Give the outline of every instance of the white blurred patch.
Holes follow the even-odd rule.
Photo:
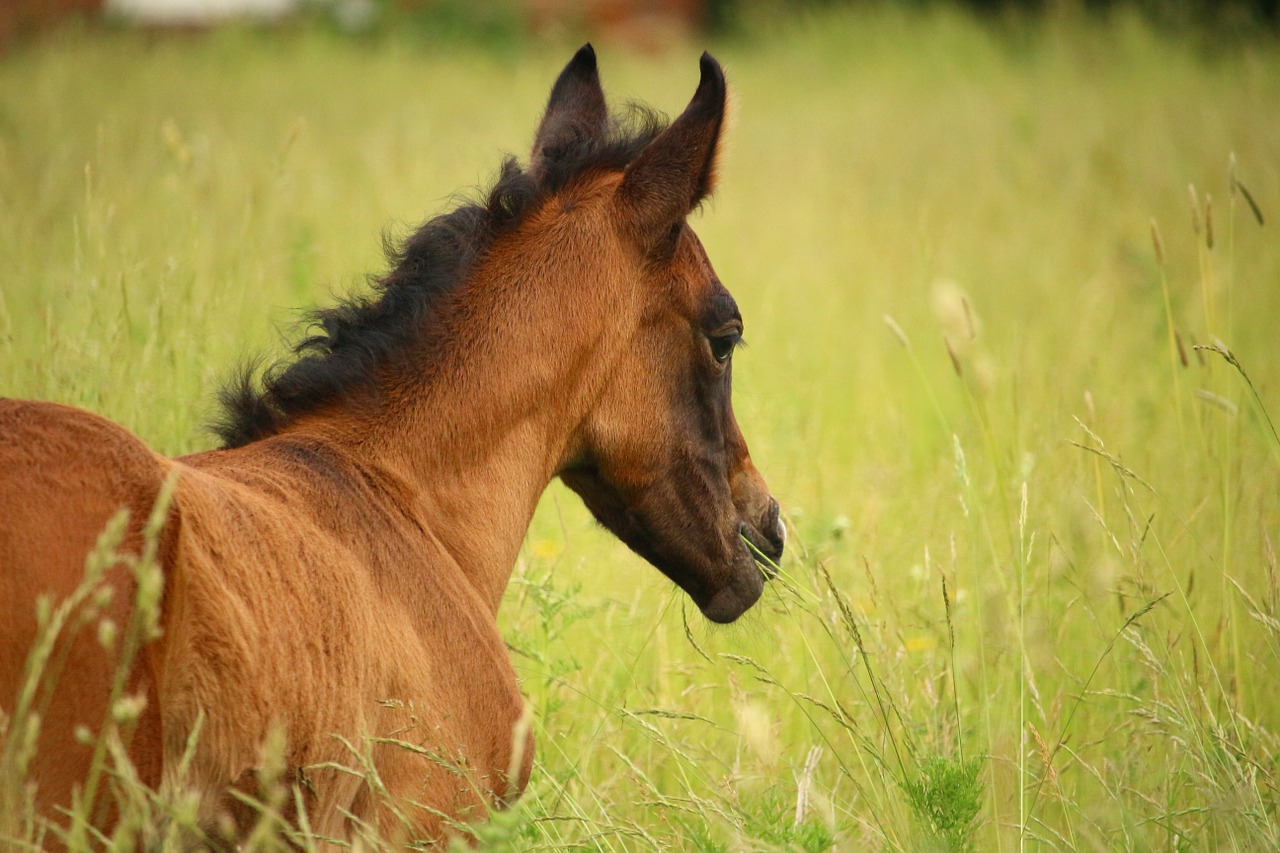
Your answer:
[[[957,354],[964,354],[972,343],[978,336],[979,326],[967,294],[957,282],[949,279],[940,279],[934,283],[932,290],[932,305],[934,313],[942,329],[944,336]]]
[[[735,712],[737,717],[741,741],[747,745],[766,766],[776,765],[780,752],[780,742],[774,727],[774,721],[767,707],[762,703],[744,698],[735,704]]]
[[[105,11],[110,14],[153,25],[199,25],[239,18],[262,19],[274,19],[283,17],[298,10],[301,4],[299,0],[105,0]]]

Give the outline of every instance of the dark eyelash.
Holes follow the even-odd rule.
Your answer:
[[[734,351],[742,342],[741,334],[731,333],[724,335],[710,336],[709,340],[713,357],[717,363],[723,364],[728,361]]]

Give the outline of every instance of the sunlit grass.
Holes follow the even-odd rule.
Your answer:
[[[735,405],[755,458],[788,513],[790,550],[760,606],[731,628],[710,627],[671,585],[593,525],[573,495],[554,485],[540,508],[501,615],[539,738],[534,781],[520,805],[481,833],[491,847],[724,850],[823,849],[1256,849],[1277,845],[1280,708],[1269,697],[1280,670],[1280,448],[1276,318],[1280,318],[1280,242],[1254,215],[1280,216],[1280,47],[1209,48],[1129,20],[1059,19],[1001,31],[942,8],[921,16],[871,11],[788,21],[748,40],[713,46],[737,93],[737,117],[717,197],[696,223],[721,276],[742,304],[749,347],[737,354]],[[277,347],[296,309],[350,289],[380,267],[379,231],[413,225],[494,172],[501,151],[524,152],[551,80],[570,50],[541,47],[493,58],[471,50],[439,54],[396,40],[364,44],[306,31],[280,37],[235,31],[194,38],[68,34],[0,61],[0,394],[75,402],[120,420],[165,453],[209,447],[202,428],[218,382],[243,355]],[[676,112],[693,92],[698,44],[657,58],[599,45],[607,90]]]

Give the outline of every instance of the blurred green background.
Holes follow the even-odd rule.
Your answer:
[[[537,724],[539,759],[529,794],[484,837],[493,849],[863,850],[868,849],[1263,849],[1276,846],[1280,651],[1280,456],[1279,323],[1280,61],[1273,4],[712,4],[692,24],[558,17],[539,27],[513,5],[376,6],[355,25],[335,6],[315,6],[285,20],[169,29],[95,18],[16,24],[0,66],[0,394],[71,402],[116,418],[166,454],[204,449],[216,387],[240,359],[296,340],[298,309],[359,288],[383,267],[380,234],[400,235],[493,176],[503,151],[524,155],[553,78],[582,38],[594,38],[613,105],[636,97],[675,115],[691,96],[704,46],[725,63],[737,107],[719,190],[693,224],[745,314],[748,348],[736,356],[735,407],[756,461],[784,506],[792,535],[783,573],[757,609],[731,628],[713,628],[661,577],[592,524],[574,496],[553,484],[538,512],[501,616]]]

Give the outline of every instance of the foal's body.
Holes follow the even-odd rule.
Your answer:
[[[122,504],[131,512],[122,552],[140,551],[143,526],[168,480],[177,477],[156,553],[165,578],[159,638],[142,649],[127,688],[148,700],[128,747],[142,782],[199,794],[202,824],[212,832],[242,811],[231,791],[256,794],[267,742],[284,743],[284,782],[297,785],[313,832],[340,840],[353,836],[352,818],[392,839],[437,838],[519,793],[529,775],[532,747],[519,690],[496,621],[497,610],[540,493],[559,475],[602,523],[684,588],[710,619],[730,622],[757,600],[763,580],[750,548],[777,557],[783,545],[777,507],[751,461],[729,404],[730,354],[741,333],[741,317],[684,218],[710,190],[726,92],[718,64],[704,55],[699,92],[676,123],[621,136],[609,120],[589,46],[561,73],[539,128],[528,174],[509,165],[485,208],[469,207],[429,224],[411,239],[373,301],[347,303],[319,315],[324,334],[299,346],[299,359],[269,375],[261,392],[245,384],[230,393],[224,448],[171,460],[153,453],[125,429],[89,413],[54,404],[0,401],[0,698],[8,703],[33,636],[36,594],[65,598],[83,578],[84,559],[98,533]],[[88,770],[91,748],[77,744],[78,725],[97,733],[107,716],[114,659],[87,629],[74,640],[45,717],[32,775],[46,815],[67,804]],[[130,618],[131,575],[118,565],[106,577],[117,588],[106,614],[122,627]],[[181,758],[198,730],[189,768],[180,773]],[[458,271],[446,288],[437,281],[441,266]],[[109,801],[98,823],[111,825]]]
[[[38,482],[0,482],[0,510],[7,522],[31,506],[43,522],[27,525],[33,550],[9,541],[2,557],[9,568],[40,564],[47,572],[42,590],[63,598],[84,578],[84,555],[125,496],[134,521],[120,551],[140,551],[141,529],[170,471],[179,475],[158,555],[167,572],[161,637],[144,649],[133,687],[151,697],[130,748],[144,782],[157,787],[163,766],[174,767],[201,715],[200,747],[189,778],[203,788],[204,823],[236,808],[221,792],[233,785],[255,796],[262,738],[244,734],[282,728],[288,745],[284,766],[297,770],[332,763],[355,767],[357,759],[336,735],[362,750],[367,738],[389,738],[433,751],[439,765],[395,744],[372,747],[383,783],[462,819],[479,816],[493,794],[518,793],[527,779],[532,749],[513,742],[523,705],[496,621],[498,584],[471,562],[465,572],[449,541],[474,534],[477,524],[439,512],[428,515],[421,488],[347,453],[340,438],[317,424],[239,448],[171,460],[155,455],[127,431],[95,415],[62,406],[4,401],[0,413],[0,481],[26,469],[12,451],[64,443],[81,448],[62,469],[45,469]],[[72,744],[76,725],[96,732],[108,715],[106,700],[113,668],[90,630],[78,640],[42,731],[43,800],[65,803],[88,771],[91,748]],[[347,836],[344,811],[381,827],[392,837],[405,829],[376,811],[378,804],[358,776],[314,769],[306,774],[317,797],[307,805],[316,832],[334,837]],[[0,680],[17,683],[34,623],[0,622]],[[126,569],[114,570],[116,621],[127,625],[130,583]],[[444,831],[437,816],[422,814],[414,820],[429,837]],[[500,545],[513,563],[519,530]],[[444,471],[433,487],[433,503],[443,503],[440,487],[449,477]],[[68,482],[101,489],[68,492]],[[456,774],[442,766],[466,760]],[[94,472],[113,472],[106,484]]]

